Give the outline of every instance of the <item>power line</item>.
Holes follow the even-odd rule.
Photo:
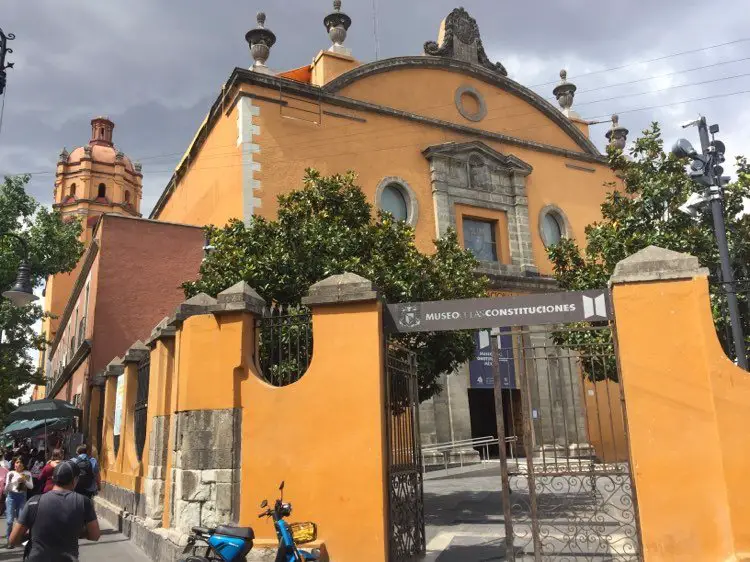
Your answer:
[[[577,94],[586,93],[611,88],[638,83],[660,78],[711,68],[738,62],[742,62],[750,60],[750,57],[743,57],[743,58],[720,62],[682,70],[673,71],[644,78],[600,86],[595,88],[590,88],[583,90],[578,90]]]
[[[670,86],[654,90],[637,93],[623,95],[591,101],[587,101],[576,105],[579,107],[585,105],[587,105],[620,99],[627,97],[633,97],[662,92],[670,90],[701,85],[734,79],[746,77],[750,76],[750,72],[741,74],[707,80],[699,82]]]
[[[599,70],[587,72],[570,77],[569,79],[589,76],[623,69],[642,64],[646,64],[684,55],[713,49],[721,47],[740,43],[750,41],[750,37],[746,38],[742,38],[731,41],[700,48],[683,51],[662,56],[651,59],[629,63],[617,66]],[[557,81],[552,81],[535,85],[529,87],[534,88],[557,83]]]

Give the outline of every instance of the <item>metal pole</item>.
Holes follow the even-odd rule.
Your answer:
[[[703,154],[710,157],[709,164],[707,170],[711,184],[709,195],[716,239],[719,250],[722,276],[721,283],[726,293],[735,352],[738,365],[743,369],[748,370],[747,356],[737,297],[733,271],[730,260],[723,209],[721,178],[717,178],[713,167],[719,163],[715,161],[715,153],[711,150],[708,127],[705,117],[701,117],[698,124],[701,145]]]

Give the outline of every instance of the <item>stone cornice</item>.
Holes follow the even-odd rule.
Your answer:
[[[68,380],[72,374],[90,354],[91,350],[91,340],[85,339],[80,345],[71,359],[63,369],[59,376],[52,381],[51,380],[51,385],[46,391],[46,397],[54,397]]]

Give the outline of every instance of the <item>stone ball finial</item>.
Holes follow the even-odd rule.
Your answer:
[[[605,136],[609,142],[610,145],[620,150],[624,150],[626,145],[629,130],[619,124],[619,117],[616,113],[611,116],[612,125],[609,130],[605,133]]]
[[[62,162],[67,162],[69,157],[69,152],[68,152],[66,147],[64,147],[60,153],[59,156],[59,161]]]
[[[265,64],[270,55],[270,50],[276,41],[276,37],[274,33],[265,27],[266,15],[264,12],[258,12],[256,17],[257,27],[247,32],[245,38],[248,43],[254,61],[252,69],[257,71],[268,72]]]
[[[566,69],[562,69],[559,74],[562,81],[553,89],[553,94],[556,98],[563,112],[569,112],[573,104],[575,92],[577,88],[573,83],[567,81],[567,73]]]
[[[347,49],[342,46],[347,36],[347,32],[351,25],[352,21],[350,17],[341,11],[342,4],[341,0],[334,0],[333,4],[334,10],[324,18],[324,25],[333,44],[330,50],[336,52],[344,53],[348,54]]]

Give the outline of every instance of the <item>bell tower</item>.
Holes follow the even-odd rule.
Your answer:
[[[88,143],[69,152],[64,148],[58,157],[54,189],[54,208],[60,211],[65,219],[77,219],[82,222],[83,230],[81,240],[88,246],[92,239],[93,230],[100,216],[105,213],[125,215],[140,217],[140,208],[142,196],[142,173],[140,164],[134,162],[113,144],[114,123],[108,117],[97,117],[91,120],[91,137]],[[55,275],[48,279],[45,291],[45,310],[58,318],[64,310],[81,267],[81,262],[71,273]],[[43,321],[43,332],[49,341],[54,339],[58,324],[57,318],[48,318]]]

